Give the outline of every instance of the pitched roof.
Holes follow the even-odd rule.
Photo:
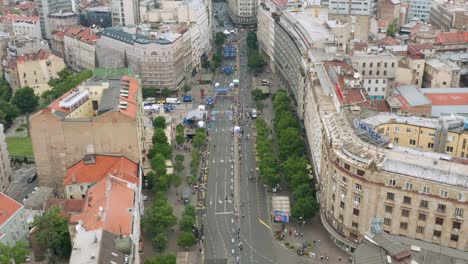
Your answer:
[[[39,16],[26,16],[11,14],[5,14],[3,17],[4,22],[5,20],[15,22],[19,22],[21,21],[33,23],[37,23],[39,20]]]
[[[46,203],[44,208],[45,212],[48,209],[52,207],[57,207],[61,209],[61,211],[60,215],[68,219],[69,219],[72,214],[81,213],[81,212],[83,208],[84,200],[74,199],[69,199],[49,198]]]
[[[91,29],[85,27],[75,26],[67,29],[64,33],[64,35],[71,38],[76,39],[84,43],[86,43],[92,45],[95,41],[101,37],[101,36],[95,34],[95,32]]]
[[[85,183],[96,183],[110,175],[117,177],[136,184],[139,184],[138,175],[138,165],[124,156],[96,155],[94,157],[94,163],[88,164],[87,163],[86,159],[82,159],[77,163],[68,168],[63,184],[65,185]]]
[[[46,50],[42,49],[41,49],[36,53],[31,53],[22,55],[17,57],[16,61],[19,63],[24,63],[28,61],[46,60],[50,55],[51,57],[51,53]]]
[[[134,198],[137,189],[136,185],[113,176],[109,176],[98,183],[88,191],[86,200],[82,214],[72,215],[69,222],[73,224],[80,223],[82,228],[87,231],[102,228],[114,234],[130,235],[132,233]]]
[[[468,31],[463,31],[465,32],[439,32],[436,37],[436,43],[442,44],[449,43],[464,43],[468,42]]]
[[[21,208],[24,206],[13,199],[3,193],[0,192],[0,226],[1,226],[13,215]]]
[[[381,40],[380,41],[383,45],[387,44],[388,45],[395,46],[400,45],[400,42],[392,37],[391,36],[387,36]]]

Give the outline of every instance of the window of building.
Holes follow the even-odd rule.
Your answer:
[[[340,203],[340,208],[344,209],[345,205],[345,204],[342,200]]]
[[[388,213],[392,213],[393,211],[393,207],[388,205],[386,205],[385,208],[385,212]]]
[[[444,219],[440,217],[436,217],[435,222],[436,225],[443,225]]]
[[[406,183],[405,185],[405,189],[408,190],[412,190],[413,188],[413,184],[411,183]]]
[[[429,194],[430,192],[430,187],[426,186],[423,186],[422,191],[424,193]]]
[[[405,196],[404,195],[403,202],[405,204],[411,204],[411,197]]]
[[[402,209],[402,212],[401,213],[403,217],[409,217],[410,211],[407,209]]]
[[[355,186],[355,190],[361,191],[362,190],[362,186],[361,185],[356,183]]]
[[[395,67],[395,63],[393,62],[392,61],[391,67],[394,68]]]
[[[426,208],[427,210],[429,203],[427,200],[421,200],[420,203],[420,207],[422,208]]]
[[[387,75],[387,71],[385,70],[384,69],[384,74],[382,75],[386,76]]]
[[[344,216],[341,214],[339,214],[339,219],[342,223],[344,219]]]
[[[373,63],[371,61],[370,63],[370,67],[373,67]]]
[[[398,143],[399,142],[399,138],[397,137],[395,137],[394,140],[395,143]]]
[[[437,211],[441,212],[445,212],[446,208],[446,205],[442,204],[438,204],[438,206]]]
[[[424,233],[424,227],[422,226],[417,226],[416,231],[418,233]]]
[[[441,236],[441,231],[435,230],[434,231],[433,236],[436,238],[440,238]]]
[[[335,199],[335,194],[333,192],[332,197],[333,202]]]
[[[371,84],[371,79],[369,79],[368,82],[368,84]]]
[[[352,222],[352,226],[354,229],[358,229],[359,224],[356,222]]]
[[[454,221],[452,224],[452,228],[455,229],[456,229],[460,230],[461,228],[461,222]]]
[[[427,217],[427,214],[423,213],[419,213],[418,216],[418,220],[422,221],[426,221]]]
[[[390,179],[388,184],[390,185],[388,186],[395,186],[396,184],[396,180],[392,179]]]
[[[394,193],[388,192],[387,193],[387,200],[394,200]]]
[[[360,204],[361,200],[361,197],[359,196],[354,196],[354,201],[356,204]]]
[[[364,68],[366,67],[366,63],[364,61],[362,64],[363,69]]]
[[[353,215],[359,216],[360,213],[359,209],[354,208],[353,211]]]
[[[359,176],[364,177],[365,171],[364,170],[360,170],[358,168],[356,174]]]
[[[465,149],[467,140],[466,137],[464,140],[463,138],[462,149]]]
[[[451,234],[450,239],[452,241],[458,242],[459,238],[459,236],[455,234]]]
[[[428,143],[427,148],[432,149],[434,149],[434,143]]]
[[[448,191],[442,190],[440,192],[440,196],[444,198],[447,198],[448,196]]]
[[[458,196],[457,200],[458,198],[458,201],[464,201],[464,197],[463,193],[459,193]]]
[[[379,75],[380,73],[380,71],[376,71],[376,75]],[[377,80],[376,78],[375,83],[378,84],[378,79]]]
[[[358,238],[358,235],[352,232],[350,232],[350,238],[351,238],[355,240],[359,239]]]
[[[410,127],[409,129],[408,127],[406,130],[407,133],[410,133],[411,131]]]
[[[447,84],[444,80],[443,83],[443,85],[446,85]]]
[[[369,73],[369,75],[372,75],[372,70],[370,70]]]
[[[386,69],[388,65],[387,66],[387,62],[386,63],[385,61],[384,66]]]
[[[387,218],[384,218],[384,224],[387,225],[391,225],[391,219]]]
[[[400,222],[400,229],[407,230],[408,227],[408,223],[406,222]]]
[[[346,184],[347,184],[347,178],[346,177],[342,177],[342,182]]]
[[[399,132],[399,127],[395,127],[395,132]]]
[[[375,90],[373,91],[378,92],[378,88],[377,87],[373,89]]]
[[[349,171],[350,169],[350,165],[346,163],[345,162],[344,167],[345,169]]]
[[[462,217],[464,212],[463,208],[455,208],[455,216],[459,216]]]
[[[453,147],[451,146],[447,146],[446,148],[446,152],[450,152],[449,153],[453,152]]]

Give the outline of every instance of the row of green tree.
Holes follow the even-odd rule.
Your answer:
[[[274,128],[276,133],[279,150],[280,172],[292,190],[293,192],[293,206],[290,212],[294,218],[301,219],[308,219],[312,218],[319,208],[319,206],[314,196],[310,183],[310,170],[308,161],[305,155],[304,140],[300,133],[301,129],[299,121],[293,110],[290,97],[285,90],[280,90],[273,96],[273,104],[275,111],[275,117]]]
[[[179,235],[178,239],[177,244],[181,247],[187,248],[193,246],[196,242],[196,237],[194,233],[194,229],[196,226],[196,210],[194,206],[190,205],[186,205],[182,217],[179,222],[179,226],[181,231],[182,231]]]
[[[256,31],[249,31],[248,35],[247,36],[248,58],[248,66],[256,72],[262,72],[266,64],[262,56],[259,54],[258,49],[258,42],[257,38]]]
[[[178,187],[182,182],[181,177],[173,174],[167,174],[167,169],[166,160],[171,159],[172,155],[172,148],[165,133],[165,129],[167,125],[165,117],[157,117],[153,120],[154,132],[152,140],[153,145],[147,156],[148,156],[153,171],[148,173],[145,177],[146,188],[153,190],[155,194],[153,204],[146,210],[141,222],[145,232],[150,232],[153,238],[152,243],[153,248],[160,252],[164,251],[167,247],[168,243],[168,229],[177,224],[177,219],[173,213],[173,209],[167,201],[165,193],[171,185]]]
[[[202,155],[202,151],[201,150],[204,145],[206,141],[206,132],[204,128],[198,128],[194,137],[193,138],[192,142],[193,148],[191,152],[191,156],[192,158],[190,164],[190,171],[189,184],[195,184],[196,182],[197,175],[199,174]]]
[[[271,187],[275,187],[280,181],[279,168],[278,164],[278,159],[274,151],[273,146],[272,139],[271,130],[265,120],[259,117],[256,121],[256,143],[255,147],[259,170],[264,183]]]
[[[169,253],[171,254],[163,255],[158,255],[152,258],[153,259],[148,259],[144,261],[144,264],[176,264],[176,255],[173,253]]]

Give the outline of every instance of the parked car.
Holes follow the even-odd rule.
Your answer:
[[[28,183],[32,183],[33,182],[37,179],[38,175],[36,172],[33,176],[28,179]]]

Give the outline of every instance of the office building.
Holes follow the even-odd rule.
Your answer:
[[[407,22],[409,22],[413,19],[416,18],[420,20],[420,21],[429,22],[429,16],[432,4],[433,1],[429,0],[407,0],[408,5],[409,5],[407,17]]]
[[[112,26],[123,26],[138,25],[140,21],[139,20],[139,0],[111,0],[110,5],[112,16]]]
[[[468,22],[468,3],[455,3],[452,1],[435,1],[430,11],[429,22],[430,23],[437,28],[443,31],[450,31],[453,29],[463,30],[467,28]]]

